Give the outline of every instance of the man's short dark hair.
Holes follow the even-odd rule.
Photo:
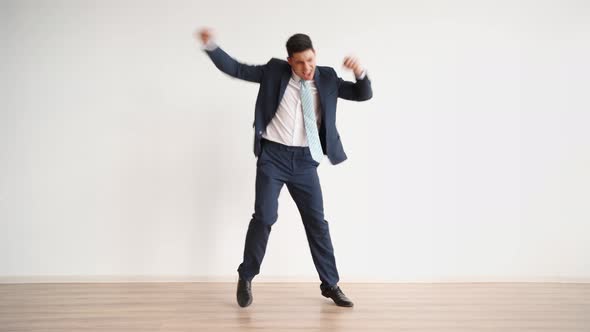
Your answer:
[[[291,58],[293,54],[304,51],[308,49],[313,49],[312,41],[308,35],[299,33],[290,37],[287,41],[286,46],[289,58],[290,56]]]

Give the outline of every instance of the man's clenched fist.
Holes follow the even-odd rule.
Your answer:
[[[196,39],[200,40],[203,45],[206,45],[209,41],[213,39],[213,34],[211,29],[207,28],[203,28],[200,30],[195,32],[194,35]]]
[[[356,57],[347,56],[344,59],[343,65],[344,67],[353,71],[356,77],[360,77],[363,71],[363,69],[360,64],[360,63]]]

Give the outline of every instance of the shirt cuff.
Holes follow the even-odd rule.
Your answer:
[[[206,44],[202,46],[202,50],[208,51],[212,51],[216,49],[218,46],[213,40],[209,40]]]
[[[367,72],[366,69],[363,69],[362,74],[355,78],[358,80],[361,80],[365,78]]]

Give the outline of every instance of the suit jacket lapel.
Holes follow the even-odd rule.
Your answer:
[[[322,118],[322,124],[325,119],[325,112],[324,101],[322,95],[322,87],[320,79],[320,72],[318,68],[316,67],[314,75],[314,79],[315,83],[318,93],[320,101],[320,105]]]
[[[277,108],[280,103],[292,74],[291,73],[291,68],[289,65],[289,69],[284,71],[281,77],[280,88],[277,103]]]

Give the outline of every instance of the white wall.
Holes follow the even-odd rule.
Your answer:
[[[343,56],[356,53],[369,71],[375,98],[365,103],[339,102],[338,125],[349,160],[337,167],[324,162],[319,169],[341,280],[509,280],[590,279],[590,129],[590,19],[590,7],[586,1],[313,1],[115,1],[1,1],[0,13],[1,58],[0,98],[0,275],[4,280],[101,277],[128,278],[235,278],[254,201],[255,158],[252,153],[252,124],[257,85],[232,79],[217,70],[192,37],[193,30],[205,25],[215,28],[220,46],[245,63],[264,63],[271,57],[286,57],[284,44],[291,33],[304,32],[310,34],[318,52],[318,64],[332,66],[347,80],[353,77],[340,66]],[[299,216],[286,189],[280,197],[279,221],[274,225],[260,279],[317,280]]]

